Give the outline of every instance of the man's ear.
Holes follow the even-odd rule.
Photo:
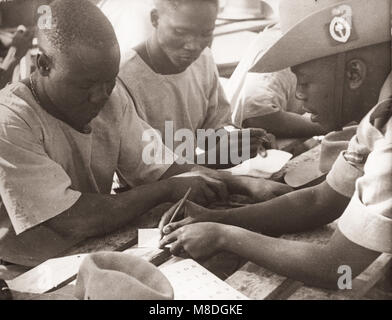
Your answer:
[[[48,76],[50,72],[52,63],[51,59],[44,53],[41,53],[41,52],[37,54],[36,60],[36,64],[38,72],[43,76]]]
[[[346,76],[349,86],[350,90],[355,90],[361,87],[365,80],[367,75],[367,68],[366,64],[363,60],[357,59],[353,59],[348,62],[346,69]]]
[[[150,16],[151,22],[154,28],[157,28],[159,23],[159,14],[157,9],[155,8],[151,10]]]

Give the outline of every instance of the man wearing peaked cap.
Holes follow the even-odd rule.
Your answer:
[[[224,212],[207,210],[188,202],[184,210],[185,219],[166,227],[167,235],[163,240],[162,245],[172,242],[172,252],[183,248],[194,258],[210,254],[216,250],[231,251],[283,275],[313,285],[337,289],[338,280],[341,275],[337,272],[341,265],[350,266],[353,278],[363,271],[383,252],[392,253],[392,152],[392,99],[391,76],[386,80],[391,69],[390,28],[390,0],[321,1],[305,0],[300,1],[283,0],[280,8],[283,36],[249,64],[252,71],[271,72],[291,66],[298,78],[297,96],[304,101],[305,107],[321,125],[333,129],[365,115],[347,149],[339,155],[326,181],[317,186],[297,191],[264,203]],[[331,222],[340,217],[338,227],[328,244],[321,245],[271,238],[286,233],[305,231]],[[205,223],[205,221],[215,221],[220,223]],[[245,229],[260,232],[254,233]]]

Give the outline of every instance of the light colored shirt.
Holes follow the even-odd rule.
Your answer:
[[[179,129],[189,129],[196,139],[196,129],[219,129],[231,123],[231,116],[230,105],[220,84],[217,68],[213,60],[211,52],[207,47],[198,59],[182,73],[170,75],[163,75],[155,73],[134,50],[120,69],[120,77],[127,86],[135,101],[137,112],[139,116],[162,134],[162,138],[167,147],[174,151],[181,142],[177,141],[172,145],[165,135],[165,131],[173,140],[173,136]],[[165,129],[165,121],[170,121],[173,125],[173,132]]]
[[[65,123],[53,117],[37,104],[27,86],[21,83],[15,83],[3,89],[0,94],[0,222],[0,259],[20,264],[30,265],[59,253],[70,245],[67,239],[43,226],[42,223],[60,214],[73,206],[82,193],[110,194],[111,190],[113,175],[116,170],[120,170],[127,183],[133,186],[151,182],[158,180],[171,164],[169,157],[171,153],[166,150],[165,164],[145,164],[142,160],[142,152],[147,143],[142,141],[143,131],[151,128],[137,116],[132,101],[121,84],[117,84],[108,102],[98,115],[90,124],[93,131],[89,134],[80,133]],[[25,231],[38,227],[42,230],[31,234]]]
[[[248,73],[246,77],[238,103],[238,110],[235,116],[235,122],[237,125],[241,125],[243,121],[252,118],[266,116],[281,111],[291,112],[299,114],[303,114],[302,105],[295,97],[297,79],[294,73],[288,68],[283,70],[271,73]]]
[[[388,99],[381,102],[369,112],[367,116],[362,120],[358,128],[357,135],[351,140],[348,150],[341,154],[327,178],[328,184],[338,192],[347,196],[352,196],[351,201],[339,221],[339,229],[349,240],[363,247],[380,252],[392,253],[392,99]]]

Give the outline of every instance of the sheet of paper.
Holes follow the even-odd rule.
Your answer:
[[[224,170],[230,172],[234,175],[245,175],[249,176],[267,178],[271,177],[273,173],[280,171],[287,162],[292,158],[292,154],[284,151],[271,149],[267,151],[267,157],[264,158],[259,155],[253,158],[246,161],[239,165],[229,169]]]
[[[138,247],[141,248],[159,248],[160,235],[160,231],[159,228],[154,228],[152,229],[139,229],[138,232]]]
[[[159,244],[161,237],[159,228],[151,228],[149,229],[138,229],[138,248],[159,248]],[[169,244],[164,247],[166,248],[170,248],[172,244]]]
[[[192,259],[188,259],[174,263],[170,265],[160,267],[160,269],[172,285],[174,292],[174,300],[250,300],[246,296],[236,290]]]

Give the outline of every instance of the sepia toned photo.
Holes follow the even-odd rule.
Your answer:
[[[279,300],[392,300],[392,147],[391,0],[0,0],[0,300],[113,300],[144,301],[145,305],[135,308],[144,318],[243,317],[250,313],[250,301]]]

